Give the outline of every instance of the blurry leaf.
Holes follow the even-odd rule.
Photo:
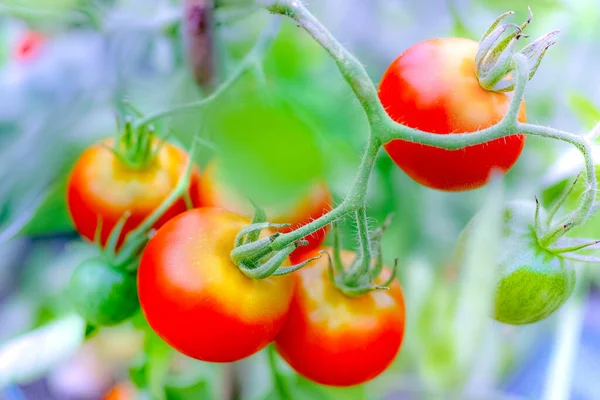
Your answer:
[[[573,92],[569,94],[568,99],[570,105],[579,120],[587,131],[591,129],[600,121],[600,108],[593,103],[590,99],[580,94]]]
[[[485,329],[489,322],[495,292],[496,276],[497,271],[494,267],[500,250],[499,245],[501,238],[503,215],[503,189],[501,180],[497,179],[488,186],[488,192],[482,209],[473,220],[469,235],[465,245],[465,255],[464,262],[460,267],[460,274],[459,293],[454,324],[458,365],[467,371],[476,360],[478,344],[481,342]]]
[[[579,346],[583,329],[585,316],[586,303],[589,286],[585,279],[578,279],[574,294],[559,312],[558,331],[555,338],[555,344],[552,348],[552,351],[544,388],[542,399],[547,400],[559,400],[566,399],[571,397],[574,375],[574,368],[577,362]],[[585,269],[581,269],[585,273]]]
[[[69,176],[65,175],[51,186],[39,208],[35,212],[27,224],[20,230],[20,235],[35,236],[70,232],[74,230],[73,224],[70,218],[66,202],[66,190]]]
[[[327,56],[325,52],[318,43],[309,36],[299,32],[295,24],[292,21],[285,19],[281,25],[281,29],[271,47],[265,60],[265,70],[268,76],[278,77],[296,80],[300,77],[305,77],[311,73],[319,64],[327,60]]]
[[[450,15],[452,19],[452,32],[453,36],[472,39],[477,41],[478,37],[474,35],[464,23],[462,18],[456,6],[455,1],[457,0],[447,0],[447,5]]]
[[[452,326],[454,320],[456,301],[456,288],[438,277],[434,285],[430,286],[428,292],[428,297],[422,307],[418,311],[415,330],[417,341],[416,354],[422,377],[430,387],[440,390],[445,390],[456,387],[464,380],[464,371],[456,366],[456,342],[455,333]]]
[[[547,10],[560,7],[564,3],[560,0],[529,0],[526,4],[521,0],[480,0],[480,3],[485,5],[489,7],[502,12],[507,11],[513,10],[516,12],[522,11],[523,13],[527,13],[526,6],[529,5],[534,11],[539,10]]]
[[[184,385],[186,384],[178,385],[173,385],[173,384],[165,386],[166,398],[168,400],[176,400],[199,399],[208,399],[212,398],[211,393],[208,382],[202,379],[201,379],[192,384]]]
[[[263,206],[276,205],[292,201],[306,191],[308,187],[323,174],[323,157],[311,129],[295,112],[294,106],[266,92],[262,88],[242,87],[238,86],[228,99],[212,109],[210,132],[217,146],[220,163],[221,176],[228,184]]]
[[[72,355],[79,347],[84,340],[85,321],[78,316],[68,316],[53,323],[12,339],[0,346],[0,389],[11,383],[27,383],[39,378]]]
[[[145,351],[148,357],[148,363],[146,369],[146,380],[148,387],[153,399],[162,400],[166,399],[164,384],[165,384],[172,355],[174,350],[152,331],[146,333]]]

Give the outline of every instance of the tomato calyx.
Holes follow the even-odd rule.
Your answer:
[[[514,90],[516,83],[514,56],[518,54],[526,58],[529,69],[529,79],[533,78],[548,48],[555,43],[558,30],[547,33],[519,51],[515,50],[519,39],[529,37],[522,32],[530,23],[534,14],[529,7],[529,17],[522,25],[518,25],[509,23],[503,24],[502,20],[508,16],[514,14],[512,11],[501,14],[494,22],[483,36],[479,43],[479,47],[475,59],[475,65],[476,75],[481,87],[488,91],[507,92]],[[510,32],[507,36],[503,37],[506,32]]]
[[[389,215],[383,225],[379,227],[367,238],[374,250],[369,254],[364,254],[364,250],[360,250],[356,252],[356,257],[349,266],[345,267],[342,260],[339,230],[337,223],[332,223],[333,241],[332,254],[325,250],[320,252],[327,255],[329,263],[328,268],[330,278],[335,287],[346,295],[351,297],[360,296],[376,290],[389,290],[390,285],[395,281],[398,265],[398,260],[396,259],[390,274],[382,284],[376,283],[384,271],[384,266],[381,246],[382,235],[391,222],[392,215]]]
[[[123,129],[120,122],[118,125],[119,132],[117,140],[114,141],[114,146],[109,148],[121,163],[131,169],[136,170],[142,169],[148,167],[156,157],[163,141],[159,141],[155,133],[155,128],[151,125],[144,125],[134,128],[132,116],[124,116]]]
[[[573,214],[564,215],[556,221],[555,220],[561,213],[562,207],[572,192],[578,182],[579,176],[568,186],[563,193],[552,206],[547,214],[542,209],[539,201],[536,196],[536,205],[534,218],[533,233],[537,244],[541,248],[551,253],[570,260],[587,262],[600,263],[600,257],[593,254],[584,254],[590,251],[598,250],[600,240],[584,238],[567,238],[563,237],[570,229],[573,224]]]
[[[293,251],[300,247],[308,244],[307,240],[301,239],[292,243],[279,251],[273,251],[270,246],[280,234],[277,232],[266,237],[260,238],[261,231],[268,229],[277,229],[286,228],[290,226],[289,224],[277,224],[266,222],[267,216],[265,211],[253,202],[252,203],[255,209],[255,213],[251,224],[241,230],[235,238],[234,247],[230,254],[231,259],[238,267],[243,274],[253,279],[264,279],[270,276],[280,276],[289,274],[298,270],[320,257],[320,256],[313,257],[291,266],[282,266]]]

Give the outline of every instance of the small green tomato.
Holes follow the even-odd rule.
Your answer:
[[[80,264],[72,274],[69,286],[71,299],[78,313],[90,323],[99,326],[108,326],[118,324],[133,315],[139,309],[139,303],[137,295],[136,275],[116,268],[102,258],[98,257],[89,259]]]
[[[562,306],[571,295],[575,285],[576,275],[570,261],[540,246],[534,228],[535,203],[530,202],[517,201],[508,203],[504,211],[503,229],[497,265],[492,266],[498,270],[498,276],[493,314],[494,318],[502,323],[517,325],[533,323],[545,319]],[[469,224],[460,236],[458,250],[458,260],[464,259],[464,248],[470,234],[472,224]]]

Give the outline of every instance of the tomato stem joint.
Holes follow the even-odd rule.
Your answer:
[[[396,259],[391,272],[385,281],[381,284],[375,283],[384,272],[383,258],[381,247],[381,242],[382,236],[391,221],[393,215],[389,215],[383,225],[376,229],[370,236],[358,239],[370,241],[370,246],[366,247],[368,249],[373,248],[374,250],[368,254],[364,254],[364,250],[358,251],[354,260],[346,269],[342,263],[339,229],[337,223],[332,223],[333,239],[333,247],[332,254],[324,250],[320,253],[326,254],[329,259],[329,273],[332,283],[343,293],[348,296],[359,296],[375,290],[389,290],[389,287],[393,282],[396,276],[398,265],[398,260]]]
[[[255,209],[255,213],[251,224],[242,229],[235,238],[234,247],[230,254],[232,260],[246,276],[255,279],[264,279],[270,276],[277,276],[289,274],[303,267],[320,256],[314,257],[297,264],[289,266],[283,266],[287,261],[289,256],[297,247],[307,245],[308,241],[301,239],[296,241],[278,251],[274,251],[270,246],[281,234],[277,232],[261,238],[259,233],[266,229],[279,229],[289,227],[291,224],[276,224],[265,221],[267,217],[265,211],[253,203]]]
[[[523,37],[529,37],[522,32],[532,20],[533,15],[529,7],[529,17],[521,26],[509,23],[501,24],[502,20],[514,12],[505,12],[497,18],[480,40],[479,47],[475,59],[476,75],[481,86],[486,90],[500,92],[508,92],[514,90],[516,83],[516,79],[514,71],[516,67],[513,61],[513,55],[522,54],[527,60],[529,68],[529,79],[533,78],[548,48],[556,42],[556,37],[559,31],[553,31],[541,37],[517,52],[516,47],[518,40]],[[504,38],[505,32],[511,32]]]

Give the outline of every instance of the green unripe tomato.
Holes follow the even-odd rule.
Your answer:
[[[508,203],[504,211],[502,236],[497,262],[493,267],[498,272],[493,317],[497,320],[504,323],[516,325],[533,323],[545,319],[563,305],[573,292],[576,276],[570,261],[541,247],[534,232],[535,203],[517,201]],[[460,236],[458,254],[460,259],[473,224],[469,224]]]
[[[72,274],[69,286],[71,299],[78,313],[89,322],[94,325],[107,326],[118,324],[131,316],[138,310],[139,306],[135,273],[131,273],[117,269],[101,257],[89,259],[80,264]]]

